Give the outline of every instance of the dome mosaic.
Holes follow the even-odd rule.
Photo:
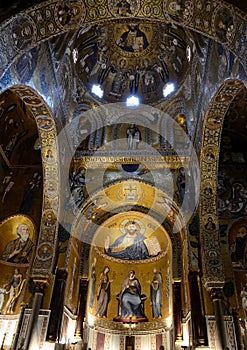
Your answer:
[[[189,40],[186,34],[185,30],[173,24],[171,25],[161,23],[132,21],[124,22],[111,23],[104,25],[93,26],[86,31],[80,30],[78,31],[73,52],[76,69],[79,79],[90,92],[93,84],[97,84],[101,87],[104,101],[109,102],[114,102],[125,101],[128,96],[138,96],[141,102],[145,104],[151,104],[163,99],[163,90],[167,83],[173,83],[177,90],[185,80],[191,58],[192,52]]]

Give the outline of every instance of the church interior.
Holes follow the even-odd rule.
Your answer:
[[[199,0],[34,0],[22,1],[10,0],[0,2],[0,270],[0,350],[179,350],[184,349],[247,350],[247,54],[247,1]]]

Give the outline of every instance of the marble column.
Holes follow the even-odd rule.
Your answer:
[[[241,338],[241,323],[245,329],[245,322],[244,320],[240,320],[239,316],[238,311],[237,309],[232,309],[232,314],[234,326],[236,337],[237,345],[239,349],[244,348],[244,346],[243,342]]]
[[[227,348],[227,344],[226,337],[224,321],[224,312],[225,306],[223,300],[224,299],[222,289],[218,288],[220,289],[213,289],[210,291],[210,295],[212,299],[214,307],[216,325],[217,333],[217,342],[218,344],[217,349],[219,350],[223,350]]]
[[[40,310],[42,306],[43,297],[44,295],[44,291],[46,287],[46,283],[42,281],[38,281],[36,282],[35,283],[34,290],[35,290],[32,307],[32,311],[28,322],[28,326],[24,343],[23,350],[28,350],[30,347],[37,339],[35,339],[35,332],[38,322],[38,318]]]
[[[49,340],[53,341],[60,340],[60,336],[62,320],[63,315],[64,303],[64,296],[66,284],[67,276],[67,271],[64,269],[57,269],[56,272],[55,282],[54,284],[53,293],[51,301],[51,305],[50,307],[51,311],[48,329],[47,336]]]
[[[22,327],[24,312],[25,314],[25,310],[27,306],[26,305],[22,307],[19,319],[17,328],[16,332],[14,336],[14,339],[11,346],[11,349],[16,349],[19,337],[20,337],[20,332]]]
[[[195,346],[207,345],[207,337],[206,322],[204,312],[203,297],[201,292],[200,277],[198,271],[191,271],[189,274],[190,297],[191,299],[191,317],[192,323],[193,341]]]
[[[174,282],[173,287],[173,303],[174,317],[175,333],[175,337],[176,341],[182,341],[183,337],[182,332],[182,308],[181,289],[181,282]]]
[[[79,297],[78,306],[78,311],[77,322],[76,326],[75,335],[77,337],[81,337],[82,339],[83,333],[83,324],[85,316],[86,308],[86,304],[88,288],[88,280],[85,278],[81,278],[80,281]]]

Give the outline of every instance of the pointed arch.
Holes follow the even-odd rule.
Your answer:
[[[186,240],[186,229],[185,220],[182,216],[178,206],[169,196],[162,191],[143,181],[135,180],[126,180],[124,181],[117,181],[91,195],[89,199],[84,204],[74,221],[71,231],[72,236],[77,238],[82,244],[83,255],[88,256],[93,239],[98,227],[102,225],[105,221],[118,214],[125,212],[127,217],[129,212],[135,212],[142,213],[143,217],[149,216],[158,222],[168,234],[172,243],[173,267],[173,276],[174,280],[180,280],[182,276],[183,259],[182,254],[184,247],[184,243]],[[84,259],[82,275],[87,278],[89,261]],[[124,192],[130,188],[137,194],[135,199],[125,196]],[[154,198],[153,202],[150,198]]]
[[[211,101],[205,116],[203,128],[201,153],[200,154],[201,183],[200,190],[200,214],[201,219],[200,226],[200,235],[202,250],[202,264],[204,277],[203,278],[206,287],[210,288],[223,286],[224,280],[224,270],[223,263],[220,259],[220,249],[218,232],[219,228],[217,210],[217,181],[220,144],[224,118],[234,98],[246,88],[242,82],[238,80],[233,80],[229,79],[220,87]],[[206,189],[211,188],[209,197]]]
[[[30,87],[20,85],[16,85],[6,90],[16,95],[23,103],[24,109],[35,122],[38,130],[41,154],[43,173],[43,187],[42,210],[41,220],[36,249],[36,255],[35,255],[31,273],[34,280],[45,280],[51,276],[56,258],[57,235],[58,225],[57,219],[59,210],[59,157],[56,130],[54,119],[45,102],[39,94]],[[44,260],[42,253],[45,244],[43,243],[47,241],[47,234],[49,237],[49,256]]]

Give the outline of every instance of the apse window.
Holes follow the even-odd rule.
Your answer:
[[[175,85],[172,83],[168,83],[164,86],[163,91],[163,96],[166,97],[172,93],[172,91],[173,93],[175,89]]]
[[[134,107],[139,105],[140,103],[140,101],[138,97],[134,96],[131,96],[127,98],[126,103],[128,107]]]
[[[104,93],[104,92],[101,87],[100,85],[94,84],[93,85],[91,91],[93,94],[100,98],[102,98]]]

